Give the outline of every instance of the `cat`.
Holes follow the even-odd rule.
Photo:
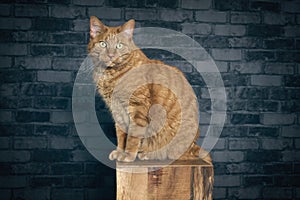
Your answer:
[[[165,64],[161,61],[149,59],[135,44],[133,40],[133,34],[135,22],[132,18],[121,26],[113,27],[109,27],[105,25],[95,16],[90,16],[90,40],[88,44],[88,52],[95,65],[93,73],[93,77],[98,91],[103,98],[107,106],[112,113],[115,123],[117,139],[117,149],[111,152],[109,156],[109,160],[116,160],[126,162],[133,162],[137,157],[141,160],[161,160],[170,159],[189,160],[202,159],[211,164],[210,155],[195,143],[199,136],[199,131],[197,118],[198,114],[198,107],[192,111],[195,115],[188,113],[189,117],[186,121],[191,121],[191,126],[185,128],[184,133],[176,140],[174,139],[184,121],[182,112],[192,108],[183,108],[178,99],[190,96],[190,98],[184,100],[190,105],[198,101],[191,87],[181,71],[175,67],[170,66]],[[121,100],[123,95],[129,95],[130,84],[145,81],[151,81],[138,87],[131,94],[128,102]],[[155,82],[154,80],[164,79],[168,83],[170,87]],[[115,94],[116,85],[121,83],[121,87]],[[157,124],[163,124],[160,129],[155,129]],[[171,86],[180,92],[175,94]],[[160,106],[164,108],[164,112],[160,112]],[[116,102],[112,97],[117,95]],[[186,138],[192,137],[191,142]],[[165,116],[165,121],[161,120]]]

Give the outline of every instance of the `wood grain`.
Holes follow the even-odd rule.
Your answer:
[[[162,162],[158,161],[138,161],[129,163],[117,162],[117,200],[192,200],[212,200],[213,172],[213,166],[201,160],[192,161],[178,161],[166,166],[166,161]]]

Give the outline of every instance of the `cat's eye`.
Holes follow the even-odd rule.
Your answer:
[[[104,48],[108,45],[103,41],[102,41],[99,43],[102,48]]]
[[[121,49],[123,46],[123,44],[119,43],[118,43],[116,47],[117,49]]]

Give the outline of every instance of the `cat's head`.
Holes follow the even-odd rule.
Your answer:
[[[112,67],[117,65],[125,61],[130,55],[132,51],[136,48],[134,44],[132,39],[135,21],[134,20],[130,20],[121,26],[115,27],[109,27],[105,25],[95,16],[90,16],[90,40],[88,46],[88,50],[91,55],[95,58],[95,57],[105,64],[107,66]]]

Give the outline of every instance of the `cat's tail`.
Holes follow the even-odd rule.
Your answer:
[[[190,148],[188,152],[188,154],[192,156],[195,159],[200,159],[208,163],[208,164],[212,164],[212,160],[210,155],[209,152],[205,151],[204,149],[197,145],[198,144],[193,143]]]

